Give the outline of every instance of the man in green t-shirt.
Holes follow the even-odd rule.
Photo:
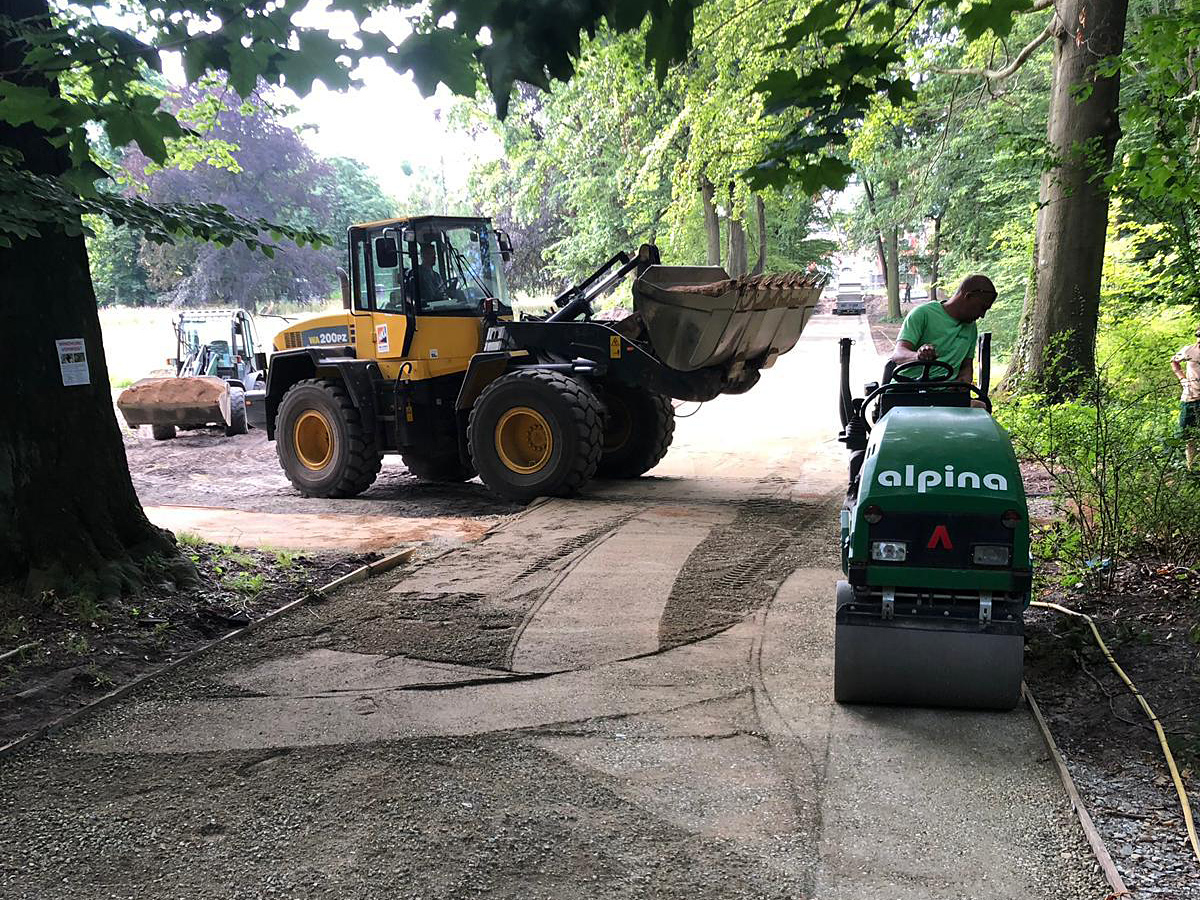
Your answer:
[[[956,292],[949,300],[928,302],[910,311],[903,323],[887,374],[896,367],[914,361],[927,362],[937,360],[947,363],[955,370],[957,380],[969,383],[973,382],[973,362],[978,333],[976,322],[984,317],[998,296],[994,285],[985,275],[974,274],[964,279]]]

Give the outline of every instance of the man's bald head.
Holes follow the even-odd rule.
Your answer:
[[[947,311],[959,321],[970,322],[983,318],[996,299],[997,293],[992,281],[986,276],[981,274],[972,274],[963,279],[955,294],[946,304]]]
[[[969,293],[980,292],[986,293],[993,296],[997,293],[992,281],[987,276],[980,274],[972,274],[963,279],[956,293],[963,296]]]

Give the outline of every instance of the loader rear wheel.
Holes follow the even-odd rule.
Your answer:
[[[225,429],[226,436],[244,435],[248,433],[248,428],[244,390],[232,386],[229,391],[230,397],[230,422]]]
[[[410,452],[402,454],[402,461],[411,474],[420,480],[428,482],[455,483],[468,481],[475,477],[476,473],[472,467],[461,460],[458,453],[424,454]]]
[[[297,382],[287,391],[280,403],[276,423],[277,453],[282,467],[290,482],[303,496],[329,498],[351,497],[360,493],[373,483],[381,467],[382,455],[373,436],[366,433],[360,415],[342,386],[336,380],[308,379]]]
[[[472,409],[468,427],[468,440],[472,462],[486,485],[500,495],[516,500],[527,500],[546,495],[566,496],[575,492],[594,476],[602,448],[602,410],[596,395],[583,383],[558,371],[531,369],[514,371],[497,379],[483,391]]]
[[[599,396],[605,408],[603,451],[597,472],[598,477],[619,479],[638,477],[653,468],[665,455],[672,442],[675,427],[674,410],[669,398],[643,389],[616,384],[605,384]]]
[[[152,425],[151,430],[152,436],[154,440],[166,440],[175,438],[177,433],[175,425]]]

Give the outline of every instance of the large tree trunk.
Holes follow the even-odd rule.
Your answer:
[[[939,286],[940,247],[941,227],[943,213],[933,216],[934,228],[930,274],[930,282],[928,290],[930,300],[938,299],[936,292]]]
[[[715,191],[714,186],[708,178],[702,175],[700,181],[704,220],[707,243],[707,266],[721,266],[721,245],[720,224],[714,201]]]
[[[1105,180],[1120,131],[1118,116],[1119,73],[1100,78],[1096,70],[1098,63],[1122,52],[1128,0],[1066,0],[1059,9],[1062,27],[1055,36],[1054,65],[1047,137],[1057,164],[1043,175],[1040,192],[1036,290],[1026,311],[1027,377],[1038,388],[1057,398],[1070,394],[1079,381],[1095,372],[1095,343],[1109,201]]]
[[[765,204],[760,194],[755,196],[755,205],[758,242],[758,252],[757,259],[751,273],[756,275],[763,274],[766,265],[767,245]]]
[[[0,248],[0,280],[6,297],[0,305],[0,345],[8,378],[0,438],[0,582],[32,596],[47,590],[113,596],[142,581],[137,562],[153,554],[173,569],[179,581],[193,574],[190,566],[177,551],[170,535],[148,522],[134,492],[112,402],[98,316],[83,236],[47,226],[42,235],[14,241],[10,248]],[[47,144],[44,133],[32,127],[13,128],[0,122],[0,145],[22,152],[26,167],[35,174],[54,176],[66,170],[66,155]],[[83,339],[90,383],[64,386],[56,340]],[[14,18],[48,19],[46,0],[11,0],[5,12]],[[19,43],[0,44],[0,70],[20,72],[25,50]],[[18,74],[15,80],[28,85],[33,79]]]

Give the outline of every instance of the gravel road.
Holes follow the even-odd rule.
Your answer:
[[[832,435],[835,337],[855,324],[820,318],[799,347],[746,396],[722,399],[681,422],[677,446],[650,479],[597,485],[581,498],[536,504],[476,543],[303,609],[215,652],[59,735],[0,762],[0,896],[18,898],[467,898],[995,898],[1099,900],[1105,891],[1026,709],[1004,714],[837,707],[830,694],[835,534],[843,465]]]

